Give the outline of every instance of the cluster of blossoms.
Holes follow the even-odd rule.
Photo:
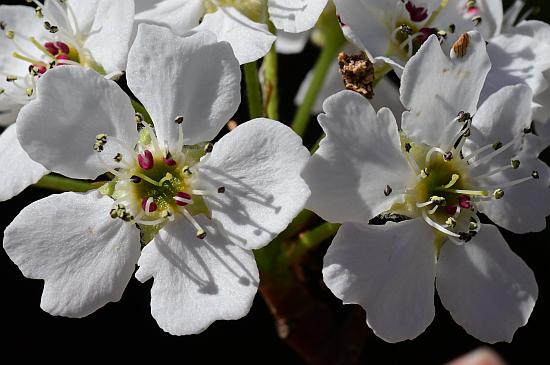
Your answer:
[[[120,298],[133,274],[141,283],[152,278],[151,311],[159,326],[172,335],[199,333],[216,320],[240,318],[248,313],[260,282],[253,251],[271,243],[305,207],[329,222],[342,224],[324,259],[323,278],[329,289],[345,303],[360,304],[367,312],[367,322],[376,334],[390,343],[417,337],[434,318],[434,289],[453,317],[467,332],[485,342],[510,341],[518,328],[526,324],[539,294],[533,272],[511,251],[495,224],[514,233],[542,231],[550,214],[550,170],[537,156],[549,143],[550,43],[541,42],[541,36],[550,34],[550,26],[542,22],[517,19],[522,4],[518,2],[505,14],[500,0],[453,1],[319,0],[92,0],[32,0],[32,6],[0,6],[0,122],[7,127],[0,137],[2,200],[10,199],[51,172],[75,180],[93,181],[94,190],[51,195],[24,208],[4,232],[4,250],[26,277],[45,281],[41,307],[50,314],[81,318]],[[336,65],[318,94],[319,123],[325,134],[312,156],[298,135],[282,123],[268,118],[251,119],[219,137],[219,133],[241,105],[241,65],[263,58],[277,42],[283,49],[299,51],[320,17],[333,15],[348,40],[345,49],[361,50],[361,56],[340,59],[361,61],[346,68],[369,92],[353,92],[353,76],[343,84]],[[400,80],[400,92],[384,75],[393,69]]]

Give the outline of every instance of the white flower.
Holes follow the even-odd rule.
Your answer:
[[[39,11],[27,6],[0,6],[0,91],[0,125],[7,125],[14,122],[21,107],[36,97],[36,84],[41,76],[51,68],[63,65],[78,65],[95,70],[103,74],[115,74],[125,69],[130,38],[132,33],[134,9],[133,1],[129,0],[114,1],[108,0],[72,0],[61,3],[57,0],[47,0],[43,5],[36,1]],[[0,138],[0,149],[3,153],[0,162],[0,168],[8,173],[1,174],[0,183],[3,187],[0,196],[0,200],[7,200],[19,193],[28,186],[36,182],[48,172],[44,167],[31,160],[21,148],[15,135],[16,126],[10,126]]]
[[[141,24],[130,52],[126,78],[130,89],[143,102],[154,122],[154,128],[139,120],[137,125],[130,100],[116,84],[89,70],[73,67],[57,68],[46,73],[38,86],[38,98],[21,110],[18,131],[21,144],[31,157],[51,170],[73,178],[94,179],[107,172],[115,177],[98,191],[85,194],[69,193],[50,196],[26,207],[5,231],[4,249],[26,276],[46,280],[41,305],[46,312],[58,315],[81,317],[120,297],[137,263],[140,267],[135,276],[142,282],[154,277],[151,304],[152,313],[162,329],[177,335],[200,332],[215,320],[240,318],[248,312],[258,285],[258,273],[251,250],[264,246],[284,229],[305,204],[310,192],[300,174],[310,156],[298,136],[281,123],[259,118],[243,124],[222,138],[213,146],[204,142],[214,138],[236,110],[240,101],[240,70],[229,44],[216,42],[214,34],[203,32],[184,38],[175,37],[167,28]],[[144,247],[140,255],[140,235]]]
[[[106,0],[74,0],[68,1],[46,0],[44,4],[33,0],[38,9],[27,6],[14,6],[4,5],[0,6],[0,26],[3,33],[0,37],[0,71],[2,75],[0,82],[0,111],[16,110],[34,98],[37,79],[49,69],[61,65],[79,65],[96,70],[104,75],[124,70],[126,65],[127,56],[133,24],[134,6],[131,0],[112,1]],[[0,118],[1,123],[12,123],[15,119]]]
[[[167,25],[177,34],[181,35],[193,28],[211,31],[217,35],[219,41],[228,41],[232,46],[238,60],[242,64],[257,60],[267,54],[276,38],[269,31],[266,24],[266,15],[272,21],[276,28],[293,33],[299,33],[312,29],[327,3],[327,0],[176,0],[148,1],[147,5],[138,0],[138,13],[135,18],[139,21],[151,22]]]
[[[540,108],[542,93],[550,93],[550,83],[543,75],[550,72],[550,63],[547,56],[550,52],[550,42],[541,41],[545,38],[543,33],[534,30],[545,23],[529,21],[520,23],[517,28],[511,25],[514,15],[510,13],[505,22],[501,0],[410,1],[406,0],[387,1],[383,0],[335,0],[337,11],[342,21],[344,33],[358,45],[362,46],[375,57],[383,56],[404,64],[431,34],[437,35],[445,50],[450,50],[460,34],[475,29],[479,30],[488,43],[487,50],[493,66],[480,96],[480,102],[484,101],[492,94],[505,86],[523,83],[531,87],[535,97],[533,108]],[[398,67],[395,71],[400,74]]]
[[[385,107],[376,113],[368,101],[356,93],[343,91],[327,99],[319,121],[326,135],[303,174],[312,191],[308,207],[330,222],[344,222],[324,259],[323,279],[334,294],[346,303],[358,303],[366,310],[368,323],[377,335],[390,342],[414,338],[424,331],[434,317],[434,279],[441,300],[456,321],[469,333],[486,342],[510,341],[516,329],[526,323],[535,304],[538,292],[533,272],[510,250],[495,225],[481,223],[477,213],[483,213],[500,226],[517,233],[544,230],[550,205],[539,203],[550,201],[549,170],[522,142],[526,138],[537,138],[528,132],[531,119],[531,90],[523,85],[509,86],[492,95],[477,109],[479,95],[491,65],[479,32],[464,34],[469,40],[468,46],[448,58],[442,51],[437,38],[432,35],[406,66],[402,77],[401,100],[407,109],[402,118],[403,133],[399,134],[394,116]],[[373,218],[377,221],[388,221],[383,225],[366,225]]]

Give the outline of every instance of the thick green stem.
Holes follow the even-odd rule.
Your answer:
[[[313,73],[313,77],[305,96],[297,111],[291,126],[298,135],[303,136],[306,132],[311,115],[312,108],[315,103],[322,88],[327,74],[338,53],[345,42],[345,39],[342,34],[339,26],[335,18],[334,24],[326,29],[325,33],[325,43],[322,49],[319,57],[314,67]]]
[[[315,247],[324,241],[330,238],[335,235],[339,228],[341,224],[330,223],[326,222],[309,231],[300,234],[298,240],[300,246],[305,250],[309,250]]]
[[[65,192],[65,191],[84,192],[98,188],[103,183],[93,183],[85,181],[80,180],[76,180],[61,176],[57,175],[46,175],[32,187],[44,189]]]
[[[245,79],[247,96],[247,100],[250,118],[252,119],[262,117],[262,99],[258,74],[257,65],[256,61],[242,65]]]
[[[275,42],[269,52],[265,57],[263,66],[264,72],[264,83],[263,87],[264,105],[264,115],[271,119],[277,120],[279,119],[278,102],[278,62]],[[276,30],[271,22],[269,24],[269,28],[272,33],[276,33]]]

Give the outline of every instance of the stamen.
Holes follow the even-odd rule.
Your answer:
[[[445,192],[453,193],[458,194],[462,194],[478,196],[488,196],[488,192],[484,190],[475,190],[457,189],[453,189],[442,187],[438,188],[434,190]]]
[[[185,192],[178,192],[176,196],[174,198],[176,205],[181,206],[185,206],[193,203],[192,196],[189,194]]]
[[[440,225],[434,221],[426,214],[425,210],[423,210],[422,213],[423,218],[426,222],[427,224],[441,232],[445,234],[453,237],[460,238],[460,235],[453,232]]]
[[[387,184],[384,190],[384,194],[386,197],[390,195],[392,192],[392,188],[388,185]]]
[[[179,209],[188,220],[196,229],[197,230],[196,237],[200,239],[204,239],[206,237],[206,233],[190,213],[185,208]]]
[[[504,171],[511,169],[515,169],[519,168],[520,164],[520,160],[512,160],[510,165],[507,165],[488,172],[484,174],[475,177],[478,179],[486,178]]]
[[[137,155],[138,163],[141,168],[145,170],[149,170],[153,168],[154,164],[154,159],[152,153],[148,150],[144,150],[143,154],[139,154]]]
[[[468,209],[472,208],[472,205],[469,196],[463,195],[462,195],[458,197],[459,202],[459,206],[464,209]]]
[[[513,146],[517,141],[519,139],[523,136],[519,135],[503,146],[498,146],[498,142],[496,148],[492,145],[488,145],[490,146],[496,149],[495,150],[489,154],[478,160],[475,160],[471,165],[472,168],[476,167],[483,163],[488,161],[505,151],[509,148]]]
[[[31,37],[31,42],[38,48],[53,56],[57,55],[59,53],[59,49],[57,48],[53,42],[47,42],[43,45],[45,46],[40,45],[36,39],[32,38]]]
[[[498,200],[503,198],[504,196],[504,192],[501,188],[497,188],[493,193],[493,197]]]
[[[225,187],[221,186],[223,187],[219,187],[216,192],[211,191],[207,190],[195,189],[191,190],[191,193],[194,195],[204,196],[213,195],[216,193],[220,194],[225,193]]]
[[[204,149],[204,152],[207,154],[212,152],[213,148],[213,144],[211,143],[207,143]]]
[[[144,127],[145,127],[150,137],[152,146],[155,153],[156,154],[160,154],[162,153],[160,147],[157,137],[154,131],[151,126],[147,123],[144,123]]]
[[[450,228],[455,228],[457,223],[455,219],[453,217],[449,217],[446,221],[445,224]]]
[[[425,166],[428,166],[431,160],[432,155],[437,152],[441,154],[443,156],[445,156],[446,152],[440,148],[436,147],[432,147],[428,152],[426,155],[425,160]]]
[[[144,198],[141,205],[143,210],[147,213],[149,213],[153,212],[157,210],[157,205],[154,201],[154,198],[152,197],[148,197],[150,198]]]
[[[163,160],[166,165],[170,166],[174,166],[176,165],[176,161],[172,158],[172,156],[170,152],[168,152],[164,158]]]

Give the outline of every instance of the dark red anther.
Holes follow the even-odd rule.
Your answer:
[[[164,158],[164,163],[169,166],[174,166],[176,165],[176,161],[174,159],[170,158]]]
[[[157,210],[157,206],[153,199],[153,201],[149,204],[149,208],[148,213],[153,212]],[[147,206],[147,202],[149,198],[143,198],[142,203],[141,205],[143,210],[146,211]]]
[[[148,150],[144,150],[143,154],[138,154],[137,159],[138,159],[138,163],[141,168],[145,170],[149,170],[153,168],[154,164],[154,161],[152,153]]]
[[[430,28],[424,27],[419,30],[420,35],[417,36],[416,41],[422,44],[428,39],[430,35],[438,33],[436,28]]]
[[[57,61],[58,66],[59,65],[63,65],[66,64],[62,62],[65,60],[69,60],[69,59],[68,55],[63,54],[59,54],[55,57]]]
[[[190,201],[192,200],[192,196],[189,194],[185,192],[178,192],[176,195],[177,197],[185,199]],[[175,201],[177,205],[181,206],[185,206],[189,204],[188,203],[177,199]]]
[[[462,208],[466,209],[470,209],[472,206],[470,199],[467,195],[460,195],[458,199],[459,201],[459,206]]]
[[[454,215],[456,212],[458,208],[457,206],[446,206],[445,209],[446,213],[450,215]]]
[[[54,56],[58,54],[59,52],[59,50],[53,42],[46,42],[44,45],[44,46],[49,53]]]
[[[407,11],[409,12],[410,18],[413,22],[420,22],[425,20],[428,16],[428,12],[426,8],[422,7],[418,7],[413,4],[413,2],[409,1],[405,4],[405,6]]]
[[[166,156],[165,156],[163,160],[166,165],[170,166],[174,166],[176,165],[176,161],[172,158],[171,154],[168,152]]]
[[[68,54],[70,53],[70,49],[68,45],[66,43],[60,42],[56,42],[55,45],[59,50],[59,51],[63,53]]]

